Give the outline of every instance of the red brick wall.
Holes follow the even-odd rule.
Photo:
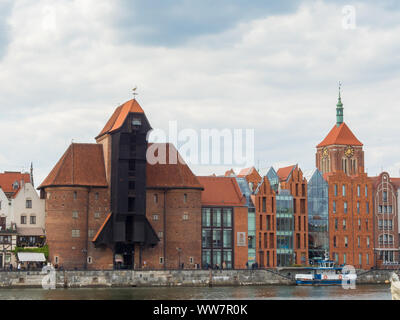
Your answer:
[[[233,251],[234,259],[234,263],[233,267],[236,269],[242,269],[246,268],[246,264],[248,260],[248,242],[246,237],[246,246],[238,246],[237,235],[238,232],[243,232],[248,235],[248,207],[234,207],[233,210],[234,218],[233,216],[234,222],[233,234],[234,240],[234,253]]]
[[[49,259],[54,265],[56,255],[59,260],[58,265],[68,269],[77,268],[82,269],[86,264],[86,257],[88,256],[92,257],[93,262],[87,265],[88,269],[112,269],[112,250],[103,248],[101,249],[96,249],[91,242],[92,239],[104,221],[109,211],[109,196],[108,189],[101,188],[57,187],[45,188],[46,194],[46,237],[49,248]],[[81,231],[78,238],[72,237],[72,229]],[[78,218],[73,218],[73,211],[78,211]],[[95,212],[99,212],[99,217],[95,219]],[[74,191],[78,196],[74,200]],[[93,235],[88,234],[90,229]],[[96,193],[98,193],[98,198],[96,201]],[[86,256],[86,245],[88,250]]]
[[[268,178],[264,176],[263,182],[259,189],[259,192],[255,195],[256,218],[256,248],[257,262],[260,267],[276,267],[276,207],[275,192],[271,187]],[[263,198],[265,198],[266,204],[265,212],[263,209]],[[270,220],[270,227],[267,229],[267,221]],[[268,255],[269,257],[269,264],[268,261]]]
[[[373,266],[373,226],[372,195],[372,185],[365,172],[357,176],[350,177],[340,171],[328,177],[329,191],[329,225],[330,249],[331,259],[335,258],[334,254],[338,252],[339,258],[339,264],[344,264],[344,254],[346,254],[346,264],[355,266],[356,268],[369,269]],[[344,214],[344,201],[348,202],[348,212]],[[342,185],[346,185],[346,196],[342,195]],[[360,197],[357,196],[357,185],[360,185],[361,191]],[[366,213],[366,202],[369,202],[370,209],[369,213]],[[337,196],[334,195],[334,187],[336,183],[338,191]],[[357,213],[357,201],[360,201],[360,213]],[[333,201],[336,201],[336,213],[333,212]],[[368,194],[365,198],[365,185],[368,185]],[[338,229],[335,231],[335,219],[338,219]],[[370,248],[367,247],[367,237],[370,237]],[[359,265],[359,254],[362,253],[362,263]],[[343,229],[343,220],[346,219],[346,230]],[[359,230],[358,223],[359,218],[361,222],[361,230]],[[347,248],[344,240],[347,235],[348,243]],[[366,257],[367,253],[369,256],[369,264],[367,264]],[[334,237],[338,246],[334,247]],[[358,237],[360,237],[360,247],[358,247]],[[368,222],[368,230],[367,227],[367,220]]]
[[[145,261],[148,268],[157,269],[164,269],[164,264],[160,264],[159,259],[161,257],[165,258],[165,265],[167,269],[172,268],[178,268],[179,261],[184,264],[184,268],[195,268],[195,264],[201,264],[201,190],[179,189],[168,190],[166,194],[166,224],[164,229],[164,192],[160,190],[151,189],[147,191],[146,201],[146,217],[152,225],[156,233],[163,232],[160,243],[153,248],[147,248],[143,251],[142,260]],[[154,194],[158,194],[158,203],[154,202]],[[184,194],[187,194],[187,203],[184,202]],[[158,220],[154,220],[152,215],[158,215]],[[184,215],[188,216],[188,220],[184,220]],[[190,258],[193,258],[193,263],[190,263]],[[164,241],[165,243],[165,256],[164,253]],[[138,260],[135,255],[135,261],[140,261]],[[177,248],[181,249],[180,254]]]

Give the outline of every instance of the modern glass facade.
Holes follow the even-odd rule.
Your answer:
[[[267,175],[266,175],[272,188],[275,192],[277,192],[279,187],[279,178],[276,172],[272,166],[267,173]]]
[[[293,244],[294,240],[293,236],[294,228],[293,200],[293,198],[288,190],[281,190],[279,194],[276,197],[276,235],[277,239],[276,243],[277,251],[277,266],[280,267],[285,266],[289,266],[293,265],[294,261],[294,257]]]
[[[202,265],[205,269],[207,266],[213,268],[222,267],[224,262],[227,269],[233,268],[233,208],[212,208],[202,207]]]
[[[314,260],[319,258],[323,259],[327,253],[329,257],[329,234],[328,195],[328,184],[323,177],[319,170],[315,170],[309,179],[308,184],[308,223],[309,255],[309,259]]]

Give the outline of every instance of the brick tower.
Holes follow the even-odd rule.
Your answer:
[[[333,173],[338,171],[342,171],[347,175],[355,175],[364,169],[364,156],[363,145],[355,136],[344,121],[343,106],[341,99],[340,89],[336,111],[336,124],[322,142],[317,145],[316,160],[316,166],[323,174],[328,173]]]

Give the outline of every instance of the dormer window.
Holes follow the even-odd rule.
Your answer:
[[[16,190],[19,188],[19,184],[18,181],[15,181],[13,184],[13,189]]]
[[[135,126],[141,126],[142,123],[140,118],[134,117],[133,117],[132,121],[132,125]]]

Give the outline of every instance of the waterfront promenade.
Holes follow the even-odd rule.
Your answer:
[[[46,275],[40,271],[8,271],[0,272],[0,288],[41,288],[44,277],[53,282],[56,288],[66,288],[127,287],[178,287],[243,286],[284,285],[295,285],[294,277],[296,273],[304,273],[305,269],[299,268],[289,268],[278,270],[267,269],[249,270],[143,270],[120,270],[98,271],[55,271],[51,274]],[[369,271],[357,270],[358,277],[357,284],[383,284],[390,279],[391,270],[371,270]]]

